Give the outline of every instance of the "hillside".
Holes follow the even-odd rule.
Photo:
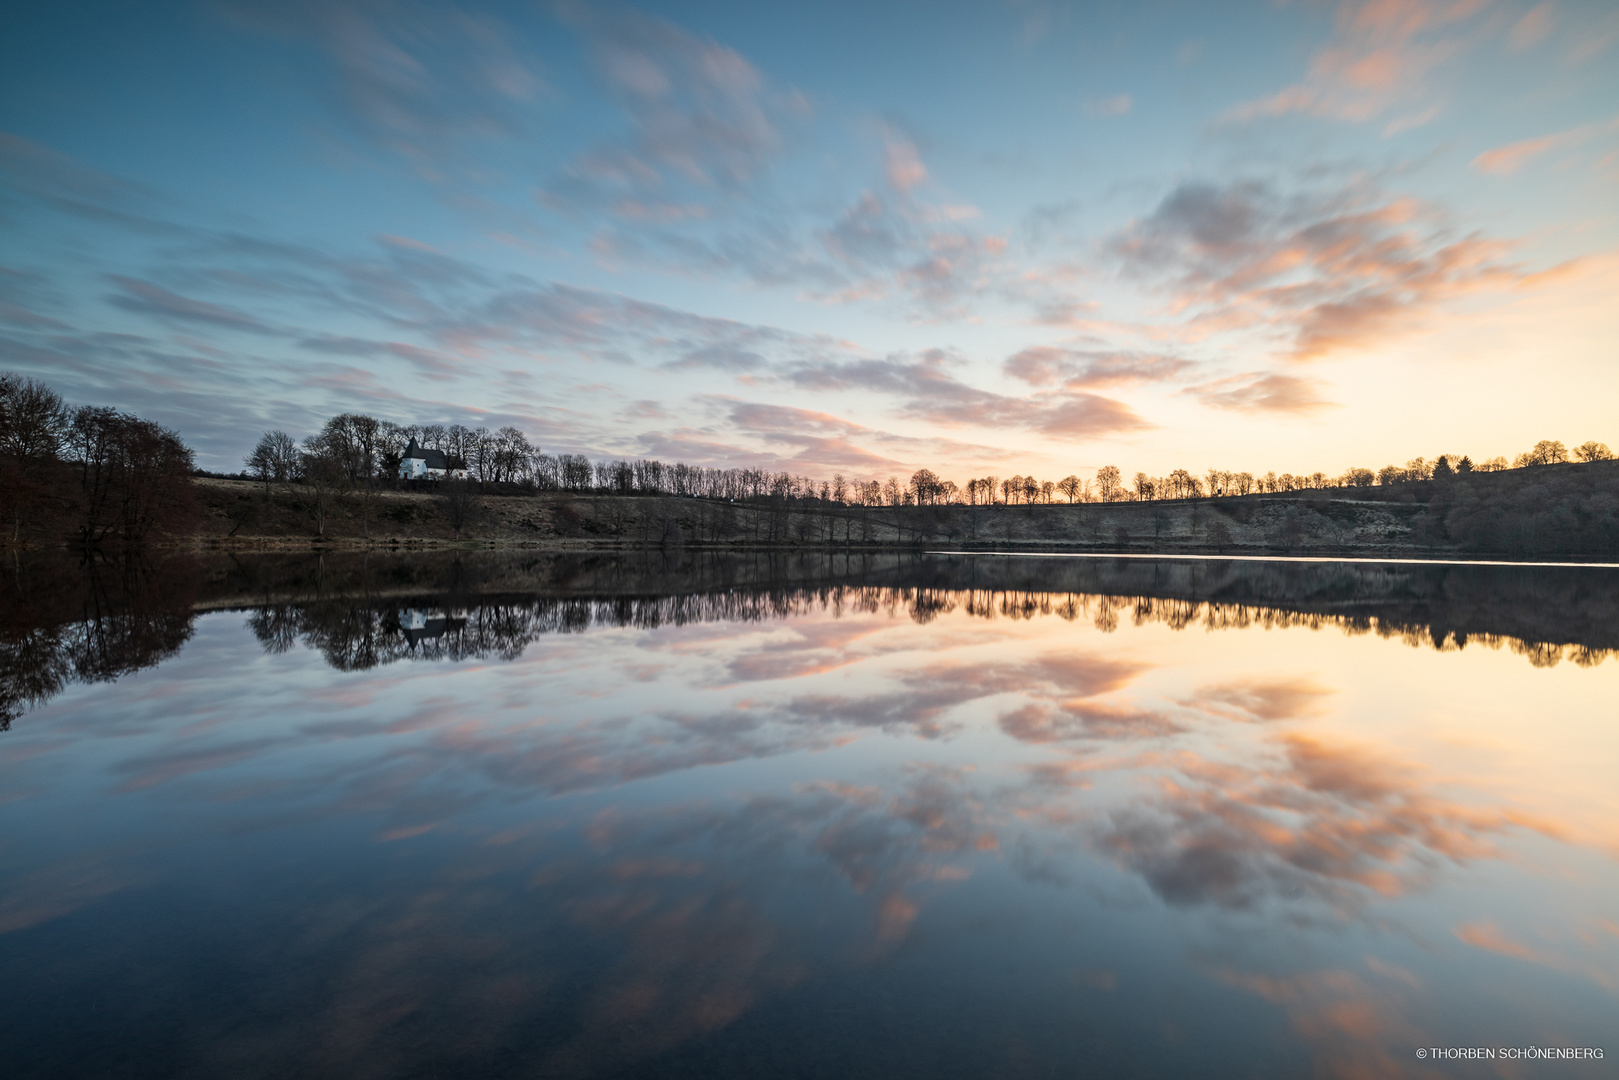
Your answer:
[[[261,488],[244,481],[199,478],[196,488],[204,514],[195,536],[175,540],[234,548],[285,548],[366,543],[372,546],[529,545],[556,549],[643,546],[956,546],[1010,550],[1072,550],[1278,554],[1394,554],[1608,557],[1619,555],[1619,461],[1502,471],[1446,481],[1211,499],[1096,504],[1012,506],[849,507],[819,503],[733,503],[662,496],[497,492],[471,494],[460,507],[430,490],[377,492],[367,508],[353,495],[330,502],[319,538],[310,504],[294,489],[267,498]]]

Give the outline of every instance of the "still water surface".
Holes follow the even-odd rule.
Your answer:
[[[650,556],[640,561],[278,563],[16,571],[6,626],[11,729],[0,733],[0,1071],[11,1077],[1243,1076],[1614,1076],[1619,1043],[1619,577],[1612,570],[1451,569],[911,558],[758,564]],[[1417,1048],[1603,1047],[1603,1061],[1474,1064],[1417,1060]]]

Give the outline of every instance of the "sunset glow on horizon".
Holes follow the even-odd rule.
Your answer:
[[[42,6],[7,12],[0,27],[0,368],[44,379],[73,402],[118,405],[177,429],[206,469],[235,472],[265,429],[309,435],[331,414],[356,410],[400,423],[516,424],[544,451],[881,479],[927,466],[960,483],[973,476],[1222,469],[1336,473],[1446,453],[1509,458],[1540,440],[1619,442],[1619,7],[1571,0],[1368,0],[1233,3],[886,5],[281,3]]]

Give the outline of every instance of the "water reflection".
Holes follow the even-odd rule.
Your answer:
[[[14,562],[7,580],[0,618],[0,731],[7,730],[18,716],[55,696],[73,682],[111,681],[174,656],[192,635],[194,580],[173,563],[144,560],[108,561],[94,555],[82,560],[42,560],[26,568]]]
[[[1432,1045],[1602,1045],[1619,991],[1616,665],[1597,663],[1614,645],[1615,579],[1528,571],[1049,563],[892,558],[789,561],[695,556],[664,566],[646,557],[191,562],[166,593],[164,565],[69,588],[6,620],[8,643],[38,631],[67,642],[90,625],[172,627],[94,655],[142,658],[114,684],[66,671],[0,745],[0,973],[9,1023],[0,1029],[0,1067],[10,1075],[1004,1075],[1427,1076],[1412,1049]],[[1599,1075],[1605,1062],[1560,1062],[1560,1074]]]
[[[857,612],[902,611],[920,625],[957,610],[982,619],[1083,618],[1107,632],[1126,622],[1222,630],[1334,627],[1350,634],[1373,633],[1444,651],[1506,647],[1538,666],[1596,665],[1619,649],[1619,572],[1590,568],[1185,562],[925,557],[903,554],[739,554],[707,553],[599,555],[140,557],[118,562],[47,559],[8,566],[0,641],[0,729],[73,682],[114,678],[163,661],[188,640],[193,611],[251,607],[250,627],[268,653],[281,653],[302,640],[340,670],[358,671],[403,660],[515,659],[541,635],[617,625],[646,629],[697,622],[778,620],[814,609]]]

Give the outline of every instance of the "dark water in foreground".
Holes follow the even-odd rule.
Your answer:
[[[12,567],[0,615],[0,1062],[4,1077],[1613,1076],[1619,1045],[1619,572],[1599,569],[1449,568],[874,556],[795,559],[651,555],[615,559],[255,560]],[[1602,1048],[1603,1060],[1510,1062],[1503,1055],[1525,1047]],[[1493,1047],[1495,1063],[1416,1058],[1427,1047]]]

